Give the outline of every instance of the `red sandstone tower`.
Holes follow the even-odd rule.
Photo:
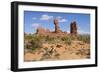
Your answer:
[[[71,22],[70,27],[70,33],[73,35],[77,35],[77,25],[76,21],[72,21],[74,22]]]
[[[54,19],[55,31],[55,33],[60,33],[61,31],[59,25],[58,27],[59,24],[58,19]]]

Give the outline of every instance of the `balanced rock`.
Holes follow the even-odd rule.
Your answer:
[[[55,33],[61,33],[63,31],[60,30],[59,23],[57,19],[54,19],[55,31]]]

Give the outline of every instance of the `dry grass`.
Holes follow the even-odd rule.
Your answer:
[[[52,60],[63,60],[78,59],[83,59],[90,58],[90,36],[88,35],[78,35],[77,38],[71,37],[72,36],[68,36],[58,37],[60,38],[53,36],[55,37],[46,36],[42,36],[34,34],[35,35],[25,35],[25,45],[24,45],[26,52],[25,50],[24,60],[27,61],[37,61]]]

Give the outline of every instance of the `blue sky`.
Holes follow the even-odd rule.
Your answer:
[[[52,31],[54,31],[54,26],[53,22],[54,18],[57,18],[59,21],[59,26],[62,31],[66,31],[69,32],[70,30],[70,24],[72,21],[76,21],[77,23],[78,29],[78,33],[88,33],[89,35],[90,31],[90,14],[85,14],[81,13],[83,14],[75,13],[65,13],[51,12],[43,12],[29,11],[24,11],[24,32],[27,33],[35,33],[37,28],[40,27],[47,28],[51,30]]]

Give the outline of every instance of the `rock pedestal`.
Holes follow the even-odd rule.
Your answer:
[[[54,19],[55,31],[55,33],[59,33],[62,32],[60,29],[58,20],[56,19]]]
[[[59,22],[58,19],[54,19],[54,23],[55,29],[54,31],[50,31],[50,30],[42,27],[38,27],[36,31],[36,35],[37,34],[45,36],[49,36],[47,35],[52,36],[60,36],[71,35],[69,34],[71,33],[72,34],[76,35],[77,33],[77,27],[76,22],[72,22],[70,27],[71,29],[71,30],[70,33],[69,33],[66,32],[68,31],[63,32],[60,28],[59,26]],[[66,27],[66,26],[65,25],[65,27]]]
[[[74,22],[71,22],[70,27],[70,33],[73,35],[77,35],[77,25],[76,21],[72,21]]]

